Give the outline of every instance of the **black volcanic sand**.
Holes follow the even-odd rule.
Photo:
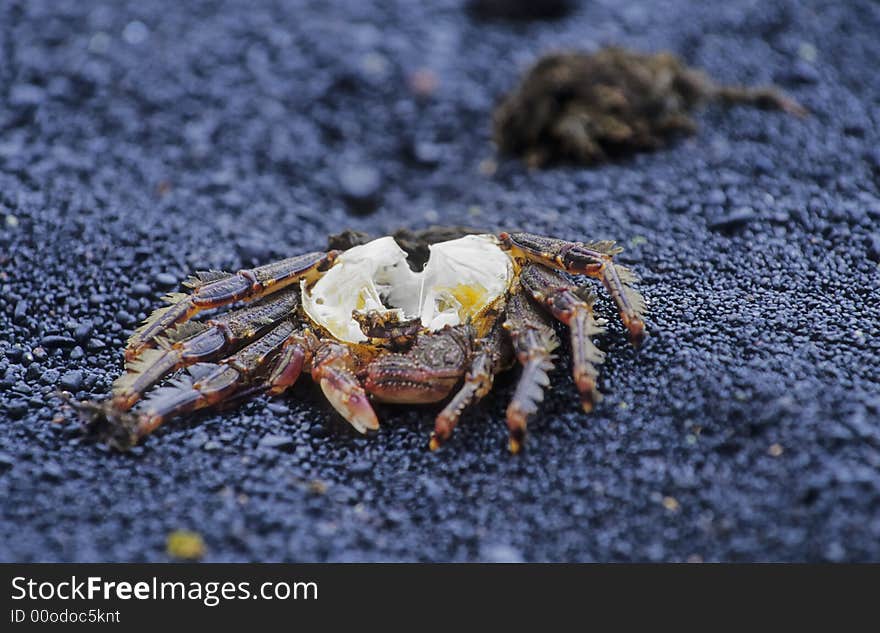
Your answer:
[[[0,8],[0,521],[0,560],[163,561],[168,533],[186,528],[203,534],[207,560],[673,560],[880,560],[880,116],[880,5],[874,2],[650,3],[584,2],[560,21],[479,21],[458,2],[412,3],[270,3],[68,2],[4,2]],[[642,274],[652,336],[635,352],[614,319],[598,344],[609,353],[599,385],[607,396],[591,417],[580,413],[563,348],[553,386],[521,456],[507,454],[503,414],[516,372],[509,374],[439,453],[425,450],[436,407],[379,408],[384,424],[376,438],[361,438],[339,421],[307,379],[287,397],[173,423],[125,456],[84,440],[57,392],[100,398],[121,369],[121,349],[130,330],[191,269],[245,266],[313,248],[346,226],[375,234],[437,223],[513,228],[586,239],[616,238],[627,248],[622,260]],[[776,84],[813,112],[808,119],[746,108],[709,107],[698,116],[700,133],[665,150],[593,169],[563,167],[530,173],[517,159],[497,161],[490,143],[492,107],[539,55],[555,48],[594,48],[611,42],[647,52],[667,49],[724,83]],[[611,302],[603,297],[597,309],[612,317]]]

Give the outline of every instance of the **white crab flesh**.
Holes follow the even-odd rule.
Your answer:
[[[354,311],[394,312],[401,319],[420,318],[422,326],[433,332],[449,325],[458,325],[467,322],[507,291],[515,276],[514,262],[492,234],[468,236],[431,245],[429,260],[421,272],[411,271],[405,253],[392,237],[385,237],[351,248],[340,255],[328,272],[309,288],[305,282],[301,284],[303,307],[310,318],[340,341],[354,343],[368,340],[352,315]]]

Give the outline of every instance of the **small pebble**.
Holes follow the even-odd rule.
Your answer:
[[[342,196],[352,211],[361,214],[366,214],[375,210],[380,201],[380,191],[382,183],[381,176],[378,170],[371,166],[362,164],[360,165],[346,165],[339,172],[339,184]]]
[[[708,204],[717,205],[723,205],[727,200],[726,194],[720,189],[714,189],[709,191],[706,199]]]
[[[294,446],[294,442],[291,436],[276,434],[267,434],[261,438],[258,444],[260,448],[267,448],[283,450],[292,448]]]
[[[313,423],[309,428],[309,436],[316,438],[321,438],[326,437],[330,434],[324,424],[320,423]]]
[[[725,231],[731,231],[742,227],[754,220],[758,217],[751,207],[740,207],[720,216],[709,222],[709,227],[714,230]]]
[[[122,310],[116,313],[115,318],[117,322],[121,325],[125,326],[129,326],[136,323],[136,317],[126,311]]]
[[[149,29],[144,23],[138,20],[133,21],[128,23],[123,30],[122,37],[125,42],[135,45],[143,43],[149,36]]]
[[[30,84],[15,84],[9,90],[8,102],[14,106],[36,106],[43,102],[45,96],[45,92],[41,87]]]
[[[41,340],[41,345],[47,348],[53,349],[58,348],[64,348],[73,347],[77,342],[71,337],[59,335],[46,335]]]
[[[20,419],[27,413],[28,407],[28,403],[24,400],[14,400],[7,405],[7,412],[12,419]]]
[[[353,475],[358,476],[362,476],[367,474],[371,472],[373,468],[373,464],[371,462],[364,460],[360,460],[352,464],[349,468],[349,472]]]
[[[421,165],[430,167],[435,166],[441,161],[443,154],[443,147],[435,143],[426,141],[418,141],[414,143],[412,150],[413,158]]]
[[[131,291],[133,295],[138,296],[149,296],[152,294],[152,290],[151,286],[145,283],[136,283],[131,286]]]
[[[178,285],[178,278],[168,273],[159,273],[154,277],[157,284],[161,286],[166,288],[171,287]]]
[[[93,325],[90,321],[86,321],[81,323],[75,328],[74,333],[74,338],[78,341],[85,341],[89,337],[93,330]]]
[[[44,384],[50,385],[54,384],[59,380],[60,374],[59,370],[53,369],[49,369],[43,373],[40,379]]]
[[[14,309],[13,318],[13,322],[20,325],[26,322],[27,313],[28,309],[28,302],[22,299],[17,302]]]
[[[60,379],[60,386],[67,391],[74,392],[78,391],[81,387],[83,382],[83,372],[79,370],[73,370],[65,373]]]
[[[266,409],[276,414],[280,415],[284,415],[289,413],[289,409],[287,405],[281,402],[270,402],[266,405]]]
[[[18,393],[27,395],[32,393],[32,389],[27,383],[22,381],[18,381],[12,386],[12,390],[18,392]]]
[[[64,477],[64,473],[60,466],[53,462],[46,462],[42,465],[41,476],[44,480],[51,481],[61,481]]]

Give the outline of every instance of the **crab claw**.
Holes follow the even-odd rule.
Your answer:
[[[359,432],[364,434],[369,430],[377,430],[379,426],[378,420],[364,390],[354,373],[357,361],[349,349],[337,343],[325,342],[315,355],[312,371],[312,377],[320,386],[326,398],[336,410]]]
[[[325,372],[319,383],[326,398],[337,411],[359,432],[363,434],[379,429],[379,423],[375,413],[364,391],[347,372],[331,369]]]

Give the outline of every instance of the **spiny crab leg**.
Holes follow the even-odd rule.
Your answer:
[[[293,322],[288,320],[277,324],[263,336],[217,364],[199,364],[194,369],[201,369],[196,377],[183,376],[158,389],[136,409],[128,412],[119,410],[112,401],[82,405],[95,414],[96,420],[104,419],[109,427],[106,431],[110,443],[121,450],[130,447],[155,430],[171,417],[215,405],[231,397],[255,381],[278,351],[301,344],[302,335]]]
[[[268,375],[265,382],[265,390],[268,395],[273,397],[281,394],[296,383],[302,372],[310,368],[313,355],[319,344],[318,340],[309,329],[305,329],[301,335],[292,335],[285,342],[272,370]]]
[[[328,401],[357,431],[363,434],[370,430],[377,430],[379,426],[378,420],[363,388],[357,378],[360,361],[348,346],[329,340],[322,341],[313,358],[311,373],[313,380],[318,383]]]
[[[282,289],[302,279],[313,280],[324,270],[331,265],[338,253],[331,252],[315,252],[293,257],[262,266],[233,273],[212,271],[198,273],[185,282],[185,286],[191,289],[191,293],[170,293],[163,298],[169,305],[155,310],[142,326],[137,329],[129,340],[125,355],[129,361],[138,357],[143,351],[156,345],[156,339],[176,324],[191,318],[200,311],[220,307],[238,301],[251,301]]]
[[[273,361],[267,364],[269,370],[260,372],[261,377],[257,382],[249,381],[249,386],[235,392],[232,396],[221,403],[223,407],[232,406],[259,394],[264,394],[274,397],[282,394],[296,383],[303,372],[310,371],[313,354],[319,345],[319,341],[309,328],[305,328],[293,332],[281,346]]]
[[[505,233],[498,235],[502,245],[515,255],[529,260],[538,264],[555,268],[574,274],[583,274],[601,280],[618,307],[621,319],[629,331],[633,345],[639,345],[644,338],[645,332],[643,317],[645,307],[643,297],[632,286],[637,280],[634,274],[625,267],[613,263],[612,257],[623,250],[612,242],[606,241],[586,243],[572,242],[526,233]]]
[[[506,418],[510,434],[509,448],[512,453],[519,453],[524,440],[528,418],[537,411],[538,405],[543,399],[543,389],[550,383],[547,374],[553,367],[553,352],[559,343],[554,331],[543,315],[537,311],[529,298],[523,294],[519,293],[514,295],[508,303],[507,318],[503,327],[509,332],[517,359],[522,366],[522,372],[514,395],[507,409]]]
[[[271,295],[249,306],[223,314],[204,322],[191,321],[171,329],[158,339],[159,349],[145,349],[138,358],[128,363],[126,372],[114,383],[113,402],[118,409],[124,411],[133,407],[146,391],[169,373],[199,362],[210,361],[229,351],[234,345],[254,339],[264,328],[277,322],[295,312],[300,302],[298,289],[289,289],[275,295]]]
[[[509,366],[512,356],[510,344],[498,320],[485,338],[478,340],[475,344],[476,351],[461,387],[436,418],[434,430],[431,435],[428,448],[436,451],[452,434],[462,414],[467,407],[479,401],[491,391],[494,381],[494,376],[505,367]]]
[[[603,362],[605,354],[594,345],[591,338],[605,331],[595,320],[592,309],[593,296],[591,294],[586,301],[575,294],[576,287],[559,273],[548,269],[535,266],[526,266],[521,274],[520,281],[525,290],[538,302],[544,305],[554,317],[568,327],[571,335],[573,378],[580,394],[582,406],[585,412],[591,412],[601,396],[596,386],[598,374],[597,365]]]

